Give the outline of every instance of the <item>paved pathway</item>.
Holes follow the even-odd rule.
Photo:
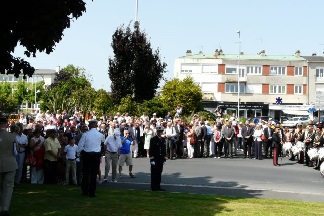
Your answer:
[[[305,201],[320,202],[324,202],[324,179],[319,172],[312,168],[306,167],[293,161],[289,161],[286,157],[282,159],[282,166],[278,167],[273,167],[271,159],[258,160],[250,159],[244,159],[241,157],[230,159],[219,159],[209,158],[168,160],[164,168],[161,186],[169,192],[197,193],[202,194],[212,194],[241,197],[254,197]],[[134,165],[134,173],[137,178],[130,178],[128,175],[128,167],[124,166],[122,177],[118,179],[118,183],[111,183],[111,175],[109,174],[109,181],[100,185],[115,188],[150,190],[150,168],[149,159],[145,158],[137,158],[133,159]],[[101,165],[102,174],[104,174],[104,164]]]

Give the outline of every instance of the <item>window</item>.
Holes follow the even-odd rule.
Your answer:
[[[324,76],[324,68],[316,68],[316,77],[321,78],[323,78]]]
[[[8,76],[8,81],[11,82],[13,81],[13,76],[9,75]]]
[[[218,65],[216,64],[203,64],[202,67],[202,72],[205,73],[218,73]]]
[[[247,74],[252,75],[262,75],[262,67],[260,66],[248,66],[246,67],[247,69]]]
[[[237,68],[235,67],[226,67],[226,72],[224,73],[229,74],[237,74]]]
[[[3,75],[0,75],[0,81],[4,81],[5,79]]]
[[[294,88],[294,94],[302,94],[303,92],[303,86],[301,85],[295,85]]]
[[[182,63],[181,66],[181,73],[201,73],[201,64],[193,63]]]
[[[236,83],[226,83],[225,86],[225,93],[238,93],[238,84]],[[240,93],[245,93],[245,84],[241,83],[243,84],[240,83]]]
[[[286,86],[284,85],[270,85],[270,94],[286,94]]]
[[[295,67],[295,74],[293,75],[298,76],[303,76],[303,67]]]
[[[286,75],[286,67],[282,66],[271,66],[270,69],[270,75]]]
[[[181,73],[192,73],[192,70],[181,70]]]

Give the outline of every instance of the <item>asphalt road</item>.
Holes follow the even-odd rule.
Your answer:
[[[209,158],[168,160],[165,165],[163,170],[161,187],[168,192],[195,193],[200,194],[211,194],[240,197],[255,198],[266,198],[318,202],[324,202],[324,179],[319,172],[310,167],[306,167],[293,161],[288,160],[287,158],[279,159],[282,166],[276,167],[272,165],[272,159],[257,160],[251,159],[244,159],[240,156],[232,159],[219,159]],[[137,178],[130,178],[128,175],[128,167],[124,166],[122,177],[118,179],[117,183],[111,183],[111,173],[109,173],[108,181],[99,185],[105,187],[144,190],[150,190],[150,166],[149,159],[145,158],[137,158],[133,160],[134,165],[133,172]],[[104,158],[101,166],[102,174],[104,174]]]

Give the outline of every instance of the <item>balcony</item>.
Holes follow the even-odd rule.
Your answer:
[[[324,83],[324,77],[315,77],[315,82],[320,83]]]

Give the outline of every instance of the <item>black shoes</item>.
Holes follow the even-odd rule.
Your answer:
[[[152,189],[152,191],[165,191],[165,190],[160,188],[158,189]]]

